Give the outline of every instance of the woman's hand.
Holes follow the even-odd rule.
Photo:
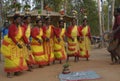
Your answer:
[[[23,48],[21,44],[17,43],[17,45],[20,49]]]

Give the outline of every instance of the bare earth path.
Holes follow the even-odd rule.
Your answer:
[[[120,81],[120,64],[118,65],[119,64],[114,65],[110,65],[111,61],[110,60],[110,56],[108,52],[107,53],[106,49],[95,49],[91,51],[91,54],[90,61],[86,61],[85,59],[80,59],[80,61],[76,63],[72,61],[74,60],[71,58],[69,63],[70,63],[71,67],[70,65],[70,70],[73,71],[79,71],[92,70],[97,72],[101,77],[101,79],[93,80],[88,80],[91,81]],[[62,72],[62,64],[58,64],[58,63],[55,64],[50,66],[46,66],[43,68],[36,68],[32,71],[34,72],[23,72],[22,75],[13,77],[14,78],[6,78],[5,74],[3,70],[3,62],[0,62],[0,81],[59,81],[58,75]],[[87,79],[86,81],[88,81]]]

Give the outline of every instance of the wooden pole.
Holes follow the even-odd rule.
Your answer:
[[[114,12],[115,0],[112,0],[112,28],[114,24]]]
[[[110,17],[110,5],[108,5],[108,26],[107,30],[109,33],[110,29],[110,19],[109,21]]]
[[[102,33],[106,32],[105,31],[104,22],[104,2],[101,2],[102,13],[101,14],[102,18],[101,22],[102,20]]]
[[[67,11],[67,0],[63,0],[64,4],[64,9],[65,15],[67,13],[66,9]]]
[[[0,0],[0,9],[1,7],[0,12],[0,28],[2,25],[2,0]]]
[[[41,13],[42,13],[44,6],[44,2],[45,1],[41,0]]]
[[[99,24],[100,36],[102,36],[102,26],[101,19],[101,15],[100,4],[100,0],[98,0],[98,10],[99,20]]]
[[[111,21],[112,23],[111,14],[112,8],[111,10],[112,6],[112,2],[114,1],[110,1],[109,3],[108,1],[108,32],[111,31],[111,25],[112,27]]]
[[[101,7],[100,2],[102,0],[98,0],[98,9],[99,21],[99,27],[100,33],[101,45],[100,47],[104,47],[104,46],[103,33],[102,23],[101,18],[102,20],[101,15],[101,9],[100,11]]]

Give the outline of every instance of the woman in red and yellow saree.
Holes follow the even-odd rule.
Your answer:
[[[48,61],[48,65],[50,65],[50,63],[54,61],[54,55],[53,51],[54,53],[53,47],[54,43],[53,45],[53,32],[54,34],[53,30],[54,26],[52,25],[50,25],[51,20],[49,19],[51,18],[46,18],[46,25],[43,27],[41,28],[43,28],[44,38],[43,44],[44,48],[44,53],[47,54],[48,58],[47,57]]]
[[[86,58],[88,61],[89,56],[89,52],[88,51],[90,50],[90,46],[91,42],[90,41],[91,37],[90,32],[90,28],[87,24],[87,19],[85,19],[83,20],[83,24],[79,29],[79,34],[81,35],[80,38],[81,38],[79,42],[79,48],[80,50],[79,57]]]
[[[42,67],[43,65],[47,65],[48,61],[47,56],[44,52],[43,45],[43,32],[42,28],[43,24],[42,26],[42,20],[40,19],[36,21],[37,26],[33,28],[32,29],[31,36],[32,34],[32,39],[31,44],[32,52],[35,58],[36,64],[40,66],[38,67]]]
[[[54,29],[54,52],[55,60],[59,60],[60,62],[61,64],[62,62],[62,60],[66,60],[67,56],[65,50],[65,44],[64,40],[65,34],[64,22],[65,21],[61,20],[59,22],[59,27],[55,28]]]
[[[24,41],[23,46],[24,56],[28,65],[29,68],[28,71],[32,71],[32,67],[34,63],[35,65],[35,61],[31,51],[30,42],[29,38],[30,40],[31,29],[31,23],[30,25],[31,20],[31,16],[30,15],[26,15],[24,18],[23,29],[24,29],[23,40]]]
[[[23,29],[20,24],[21,22],[21,17],[18,15],[14,15],[14,23],[10,25],[8,35],[6,35],[2,43],[2,45],[1,49],[3,56],[4,54],[5,60],[5,65],[4,69],[6,73],[7,71],[7,76],[10,77],[12,77],[11,73],[17,73],[21,71],[29,69],[28,68],[26,62],[23,56],[22,44],[21,46],[20,42],[21,44],[21,40],[23,35]]]
[[[68,30],[66,32],[67,39],[67,43],[68,45],[66,51],[67,49],[67,56],[68,56],[67,60],[69,60],[69,57],[74,56],[75,57],[75,61],[77,61],[77,57],[79,52],[78,43],[77,37],[79,36],[78,27],[76,24],[76,19],[73,19],[72,26],[68,27]]]

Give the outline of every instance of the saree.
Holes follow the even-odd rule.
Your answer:
[[[55,60],[66,60],[67,56],[65,50],[65,44],[64,40],[65,32],[65,28],[60,29],[62,28],[55,28],[57,29],[53,29],[55,30],[54,43],[54,52]],[[60,41],[58,41],[58,38],[60,38]]]
[[[3,43],[2,41],[1,51],[4,57],[5,57],[5,61],[4,68],[5,72],[16,72],[26,70],[28,69],[26,62],[23,56],[23,50],[19,48],[18,47],[13,41],[10,37],[9,38],[7,34],[4,38]],[[15,37],[16,41],[20,43],[21,41],[21,40],[23,33],[22,27],[18,26],[17,30],[13,32],[17,33],[16,34]],[[10,25],[11,29],[15,27],[15,25],[11,25],[11,27]],[[13,31],[9,32],[9,33],[13,33],[11,32]]]

